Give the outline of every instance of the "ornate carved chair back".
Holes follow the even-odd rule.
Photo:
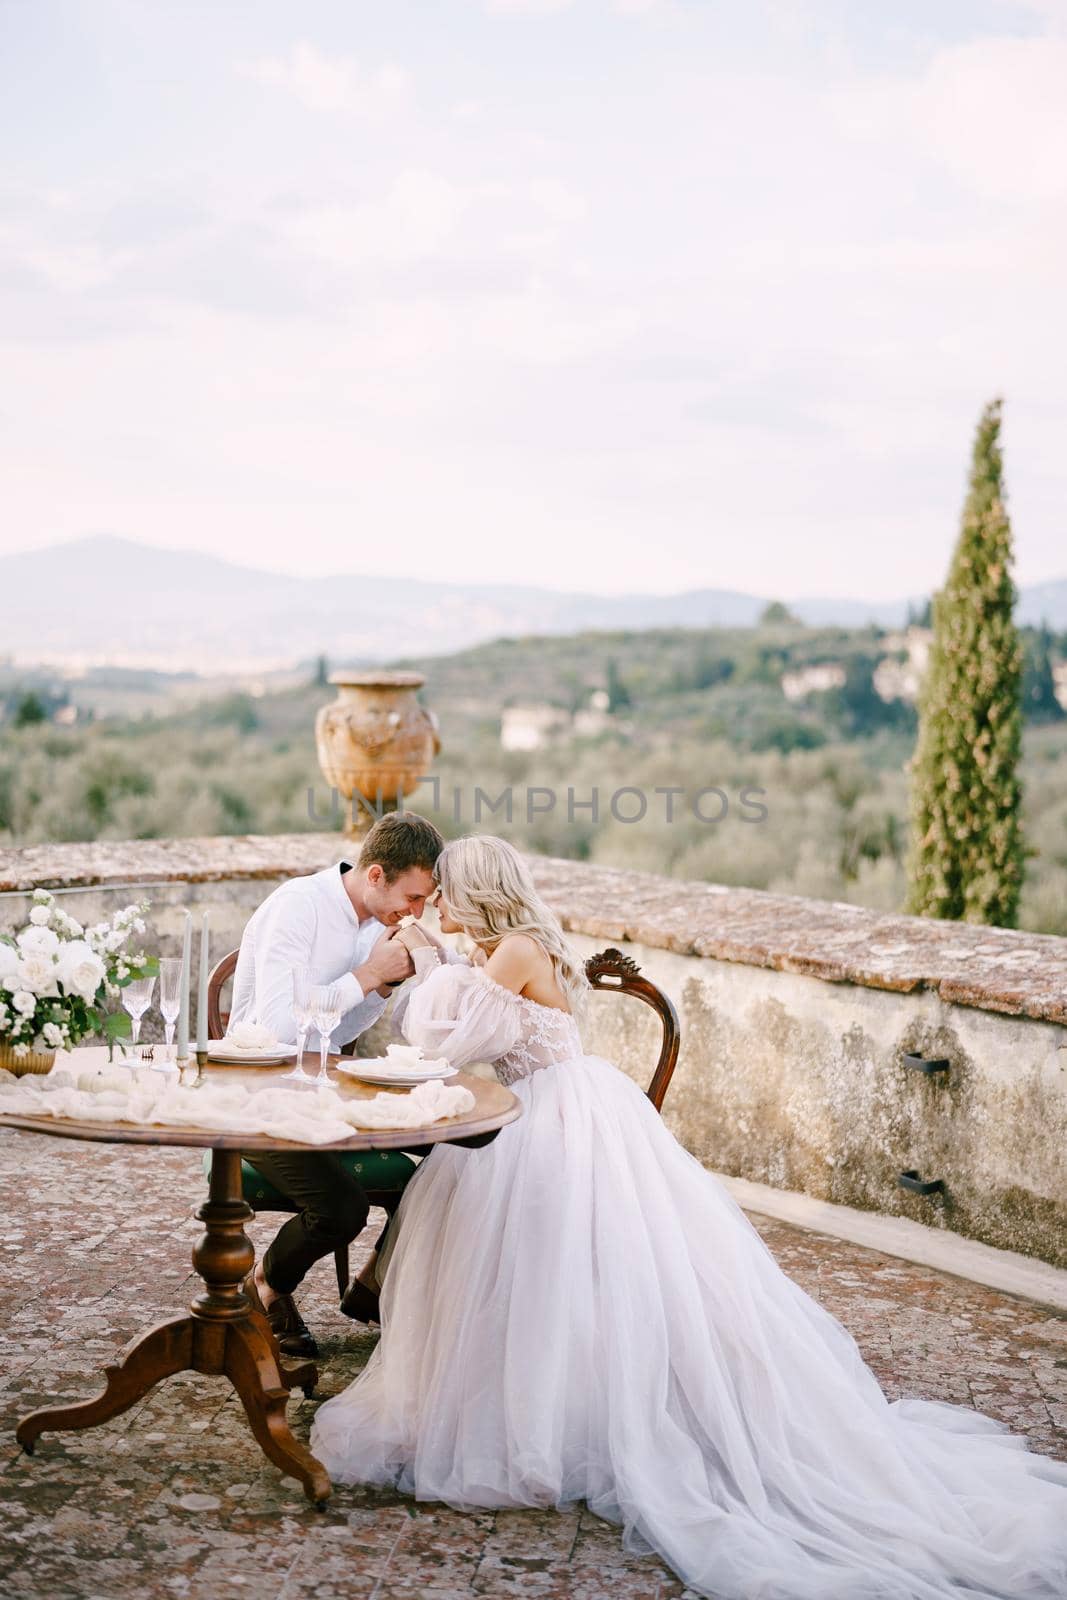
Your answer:
[[[208,1031],[210,1039],[219,1039],[224,1036],[229,1017],[229,1010],[221,1011],[221,992],[224,984],[232,978],[237,964],[238,952],[234,950],[225,955],[216,965],[209,975],[208,986]]]
[[[657,1111],[661,1110],[664,1097],[677,1061],[680,1045],[680,1030],[677,1012],[672,1001],[656,984],[641,975],[640,969],[632,959],[615,948],[609,948],[590,957],[585,964],[587,977],[595,990],[612,990],[640,998],[655,1010],[662,1023],[663,1035],[660,1053],[647,1095]]]

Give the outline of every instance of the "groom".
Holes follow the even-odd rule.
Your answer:
[[[411,812],[384,815],[368,832],[355,864],[345,861],[312,875],[292,879],[273,891],[254,913],[243,933],[234,979],[231,1021],[258,1020],[279,1040],[295,1043],[297,1028],[292,1009],[293,969],[307,967],[314,983],[337,983],[344,993],[344,1013],[334,1036],[336,1049],[364,1033],[380,1016],[394,987],[415,970],[407,948],[394,934],[404,916],[420,916],[435,887],[433,870],[444,841],[434,824]],[[291,1296],[313,1263],[359,1236],[366,1223],[370,1205],[360,1181],[346,1169],[339,1154],[328,1152],[255,1151],[242,1156],[300,1209],[282,1228],[244,1285],[249,1298],[265,1313],[282,1351],[290,1355],[315,1355],[316,1345]],[[372,1260],[342,1297],[341,1309],[358,1320],[377,1319],[377,1298],[373,1289]]]

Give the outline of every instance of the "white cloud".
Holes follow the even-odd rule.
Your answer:
[[[1007,456],[1022,575],[1062,571],[1066,339],[1060,313],[1067,244],[1061,181],[1067,165],[1058,83],[1067,79],[1062,39],[983,38],[961,24],[949,49],[898,30],[841,22],[855,50],[829,56],[804,33],[732,41],[725,6],[671,4],[651,67],[645,25],[620,21],[623,0],[584,0],[552,25],[532,18],[523,41],[480,0],[426,8],[420,52],[435,68],[416,106],[407,73],[373,63],[409,59],[405,26],[389,7],[369,8],[376,25],[344,32],[351,7],[337,0],[331,38],[358,38],[359,59],[315,45],[249,47],[240,28],[218,52],[226,64],[245,57],[243,93],[189,103],[128,141],[143,105],[128,97],[141,56],[115,82],[114,117],[87,121],[81,165],[43,142],[39,194],[15,185],[0,197],[0,306],[11,335],[0,349],[11,395],[0,460],[10,490],[0,545],[106,526],[178,545],[224,538],[237,559],[299,559],[315,569],[396,562],[397,548],[467,575],[529,577],[529,559],[580,584],[603,581],[602,537],[619,555],[612,582],[642,583],[655,547],[654,588],[717,581],[758,589],[769,570],[785,589],[916,590],[938,578],[956,521],[970,432],[983,399],[1005,390]],[[758,30],[765,7],[732,0]],[[800,22],[817,14],[817,0],[796,0]],[[553,35],[569,31],[566,73]],[[151,59],[170,64],[171,36]]]
[[[556,179],[543,178],[533,180],[529,186],[530,197],[534,205],[538,208],[553,222],[564,224],[581,220],[587,215],[588,207],[585,197],[566,184]]]
[[[524,259],[533,267],[546,265],[555,253],[562,230],[584,218],[589,210],[585,197],[564,181],[544,175],[519,184],[496,180],[462,183],[429,169],[413,168],[401,171],[382,193],[357,204],[333,204],[303,208],[282,222],[282,233],[301,253],[346,269],[376,262],[462,261],[473,267],[490,264],[501,256]]]
[[[937,52],[919,79],[862,83],[831,95],[842,129],[851,135],[877,143],[902,143],[916,153],[932,154],[962,184],[979,195],[1009,201],[1051,201],[1067,196],[1067,40],[1044,38],[984,38]]]
[[[1000,0],[1007,9],[1013,9],[1039,16],[1050,30],[1057,28],[1067,28],[1067,0]]]
[[[379,260],[412,260],[439,255],[453,242],[471,206],[495,192],[492,185],[464,187],[433,171],[412,169],[400,173],[380,198],[357,205],[328,205],[304,209],[286,223],[284,230],[300,250],[343,267]]]
[[[485,9],[489,14],[538,15],[546,15],[560,12],[569,9],[576,0],[485,0]]]
[[[377,121],[391,117],[411,103],[412,87],[411,75],[399,65],[387,63],[367,72],[354,57],[326,56],[305,40],[296,44],[286,57],[266,57],[237,64],[239,74],[268,87],[278,88],[292,95],[309,110],[321,113],[352,113]]]
[[[485,9],[491,15],[553,15],[570,9],[576,4],[576,0],[485,0]],[[671,0],[613,0],[613,10],[624,15],[642,15],[666,8]]]

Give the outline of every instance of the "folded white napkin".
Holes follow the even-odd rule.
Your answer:
[[[388,1044],[385,1058],[378,1058],[372,1062],[366,1062],[367,1067],[372,1065],[378,1070],[395,1071],[398,1075],[437,1071],[453,1071],[450,1064],[445,1057],[431,1058],[425,1056],[421,1047],[403,1044]]]
[[[430,1080],[419,1084],[402,1098],[392,1094],[379,1094],[368,1100],[345,1102],[344,1116],[355,1126],[363,1128],[417,1127],[443,1119],[468,1114],[475,1106],[475,1097],[470,1091],[460,1085],[450,1085],[439,1080]]]
[[[57,1067],[48,1075],[17,1078],[0,1069],[0,1114],[64,1118],[92,1122],[123,1122],[137,1125],[184,1127],[239,1134],[264,1134],[313,1145],[323,1145],[350,1138],[354,1128],[418,1128],[445,1119],[468,1114],[476,1106],[473,1094],[465,1088],[436,1081],[420,1084],[407,1095],[381,1094],[367,1100],[343,1097],[332,1088],[255,1087],[207,1082],[194,1091],[181,1086],[172,1078],[143,1069],[126,1074],[117,1069],[78,1075]]]
[[[236,1052],[268,1052],[284,1048],[267,1027],[255,1021],[243,1021],[236,1024],[226,1034],[221,1044]]]

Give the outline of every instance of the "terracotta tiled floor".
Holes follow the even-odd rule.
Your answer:
[[[0,1197],[6,1222],[0,1284],[0,1593],[51,1600],[147,1596],[210,1600],[247,1593],[259,1600],[394,1600],[529,1596],[544,1600],[660,1600],[686,1591],[656,1559],[627,1557],[615,1529],[583,1511],[461,1514],[378,1491],[339,1490],[321,1515],[262,1457],[224,1380],[175,1377],[109,1426],[79,1434],[44,1435],[32,1460],[19,1453],[12,1432],[21,1413],[61,1397],[84,1398],[99,1390],[98,1371],[124,1343],[190,1296],[189,1247],[199,1228],[190,1215],[203,1190],[197,1152],[90,1145],[0,1130]],[[757,1218],[757,1224],[784,1267],[849,1327],[887,1390],[972,1404],[1028,1433],[1035,1448],[1067,1457],[1067,1319],[1027,1303],[856,1247]],[[329,1262],[312,1274],[302,1304],[323,1345],[321,1394],[333,1394],[350,1380],[373,1345],[336,1312]],[[289,1409],[295,1430],[305,1437],[314,1405],[296,1398]],[[266,1218],[251,1229],[260,1247],[273,1230]]]

